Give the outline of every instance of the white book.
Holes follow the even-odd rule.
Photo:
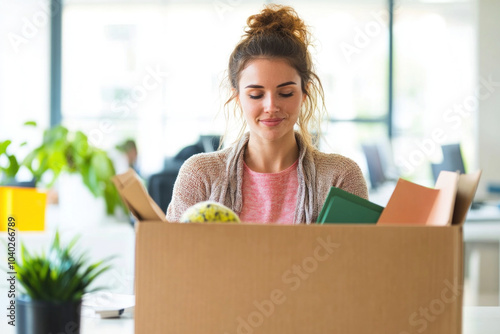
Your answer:
[[[133,312],[135,304],[135,296],[131,295],[119,294],[102,291],[99,292],[84,294],[82,302],[82,307],[92,310],[94,314],[102,318],[112,318],[119,317],[124,314]]]

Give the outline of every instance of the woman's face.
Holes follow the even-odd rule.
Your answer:
[[[242,108],[245,119],[249,127],[251,138],[269,141],[275,141],[293,135],[294,125],[297,121],[302,103],[306,97],[302,90],[300,77],[296,70],[283,60],[275,59],[258,58],[249,62],[240,75],[238,100]]]

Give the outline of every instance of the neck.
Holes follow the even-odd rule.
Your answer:
[[[276,141],[267,141],[250,136],[244,158],[245,162],[250,169],[256,172],[265,173],[275,173],[286,169],[295,163],[299,156],[299,150],[293,130],[290,134]]]

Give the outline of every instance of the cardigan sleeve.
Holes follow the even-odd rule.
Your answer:
[[[315,159],[317,171],[317,175],[318,199],[322,206],[331,186],[337,187],[362,198],[368,199],[368,191],[366,181],[359,166],[354,160],[338,154],[329,154],[327,153],[315,152]]]
[[[167,209],[166,216],[167,221],[173,222],[177,222],[185,211],[191,206],[199,202],[208,200],[209,194],[207,194],[207,189],[201,161],[199,156],[196,155],[186,160],[180,169],[173,190],[172,199]]]
[[[359,166],[354,161],[350,160],[350,166],[346,170],[344,178],[343,178],[341,187],[342,189],[362,198],[368,199],[368,191],[366,181]]]

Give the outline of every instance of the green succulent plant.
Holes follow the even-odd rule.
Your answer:
[[[61,246],[59,235],[57,231],[47,254],[43,253],[37,255],[33,255],[28,252],[24,245],[21,245],[20,258],[14,266],[17,273],[17,280],[21,285],[25,294],[32,300],[56,302],[77,301],[81,299],[84,293],[93,292],[101,288],[95,288],[88,290],[91,283],[101,274],[110,269],[111,265],[108,264],[111,257],[95,263],[90,263],[87,257],[83,254],[74,252],[74,247],[79,237],[75,237],[67,246]]]

